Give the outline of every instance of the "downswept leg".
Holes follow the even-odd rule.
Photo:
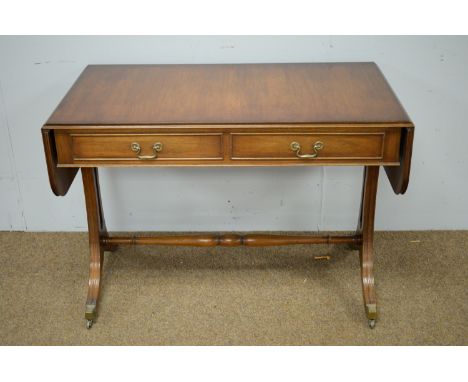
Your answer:
[[[90,255],[89,281],[85,315],[86,323],[88,330],[92,326],[97,314],[97,306],[99,297],[101,280],[104,249],[100,242],[101,236],[107,236],[102,210],[99,186],[98,173],[97,168],[82,168],[82,174],[87,214],[89,239]]]
[[[117,245],[107,244],[102,244],[103,240],[101,239],[105,239],[109,237],[106,225],[105,220],[102,203],[102,201],[99,183],[99,177],[98,170],[99,169],[95,168],[95,176],[96,180],[95,180],[97,187],[96,187],[98,203],[99,207],[99,213],[100,231],[101,245],[104,251],[112,252],[116,250],[117,249]]]
[[[374,221],[379,170],[379,166],[366,166],[364,170],[364,176],[360,215],[358,226],[358,233],[362,234],[362,243],[359,247],[359,252],[360,258],[363,296],[366,314],[369,321],[369,327],[374,328],[377,315],[376,295],[375,290],[373,270],[373,248],[374,226]]]

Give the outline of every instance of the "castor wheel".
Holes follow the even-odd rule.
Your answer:
[[[86,320],[86,327],[87,329],[91,329],[91,328],[93,324],[93,320]]]
[[[369,327],[372,329],[376,328],[375,327],[375,319],[370,319],[372,320],[368,320]]]

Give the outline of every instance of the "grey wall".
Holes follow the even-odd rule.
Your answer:
[[[80,175],[66,197],[54,197],[49,187],[39,129],[79,74],[87,64],[122,63],[213,63],[270,62],[373,61],[379,65],[416,125],[412,175],[407,195],[395,196],[382,170],[377,208],[376,227],[383,230],[468,229],[468,37],[144,37],[116,37],[0,37],[0,230],[63,231],[86,229],[85,209]],[[309,168],[147,169],[103,169],[100,174],[107,222],[110,230],[346,230],[355,228],[361,187],[362,168]]]

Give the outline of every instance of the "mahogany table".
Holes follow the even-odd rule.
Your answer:
[[[88,222],[90,253],[90,271],[85,316],[88,329],[96,319],[104,251],[113,251],[117,245],[151,244],[197,246],[258,246],[327,243],[348,244],[359,251],[364,305],[370,328],[374,327],[377,314],[373,269],[373,232],[379,166],[383,166],[395,193],[404,194],[409,178],[414,126],[375,63],[301,63],[295,64],[161,65],[88,65],[42,128],[42,134],[51,188],[56,195],[66,195],[80,167],[82,172]],[[357,231],[354,235],[323,236],[311,235],[206,234],[142,237],[111,236],[106,229],[99,188],[98,167],[177,166],[326,166],[364,166],[362,199]]]

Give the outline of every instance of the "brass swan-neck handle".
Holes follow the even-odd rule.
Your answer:
[[[324,145],[321,141],[318,141],[314,143],[312,148],[314,152],[311,154],[300,154],[301,149],[301,145],[297,142],[292,142],[290,145],[290,149],[295,152],[295,153],[298,158],[305,159],[310,159],[318,157],[319,151],[323,149]]]
[[[139,155],[141,151],[141,147],[139,143],[135,142],[134,141],[131,145],[131,150],[137,153],[137,157],[141,160],[145,160],[156,159],[158,155],[158,153],[162,151],[163,147],[162,143],[158,142],[154,143],[152,147],[153,153],[153,155],[143,156],[144,155]]]

